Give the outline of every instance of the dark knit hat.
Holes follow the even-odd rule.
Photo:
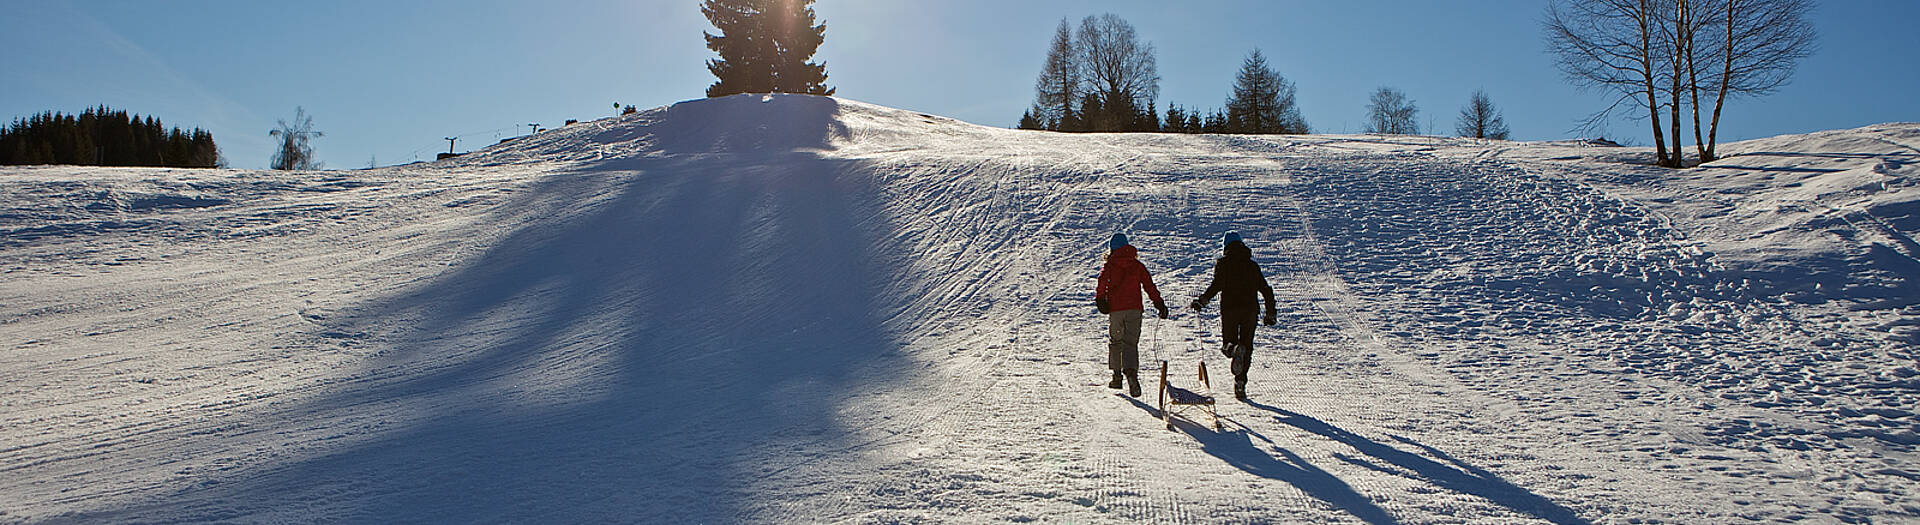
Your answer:
[[[1110,250],[1116,250],[1129,244],[1128,238],[1122,233],[1115,233],[1111,239],[1109,244],[1110,246]]]

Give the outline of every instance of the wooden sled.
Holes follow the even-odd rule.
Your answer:
[[[1215,407],[1215,399],[1211,394],[1211,387],[1204,361],[1200,362],[1198,368],[1198,377],[1200,385],[1206,390],[1205,395],[1171,385],[1168,379],[1168,362],[1162,359],[1160,368],[1159,409],[1168,430],[1174,429],[1171,419],[1171,411],[1184,407],[1200,406],[1209,414],[1216,432],[1222,429]]]

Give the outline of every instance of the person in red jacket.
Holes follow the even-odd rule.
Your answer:
[[[1124,234],[1116,233],[1110,240],[1110,253],[1098,276],[1095,302],[1099,312],[1108,315],[1110,336],[1108,362],[1113,376],[1107,387],[1119,389],[1123,376],[1128,384],[1128,395],[1137,397],[1142,393],[1136,376],[1139,365],[1138,348],[1143,309],[1140,293],[1143,289],[1152,300],[1160,318],[1169,318],[1169,312],[1152,280],[1150,272],[1137,260],[1135,248],[1130,245]]]

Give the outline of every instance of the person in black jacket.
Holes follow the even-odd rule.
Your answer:
[[[1256,316],[1259,312],[1255,297],[1256,291],[1265,297],[1265,322],[1269,327],[1278,323],[1274,294],[1257,263],[1253,261],[1251,252],[1236,231],[1228,231],[1224,236],[1224,254],[1216,263],[1212,282],[1203,294],[1192,302],[1191,307],[1197,311],[1202,310],[1217,293],[1221,298],[1221,319],[1223,338],[1222,353],[1233,359],[1231,368],[1235,381],[1235,398],[1246,401],[1245,387],[1251,358]]]

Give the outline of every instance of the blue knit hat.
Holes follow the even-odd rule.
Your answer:
[[[1116,250],[1129,244],[1128,238],[1122,233],[1115,233],[1110,241],[1110,250]]]
[[[1233,230],[1228,230],[1223,236],[1223,245],[1230,244],[1237,242],[1242,242],[1242,238],[1238,232]]]

